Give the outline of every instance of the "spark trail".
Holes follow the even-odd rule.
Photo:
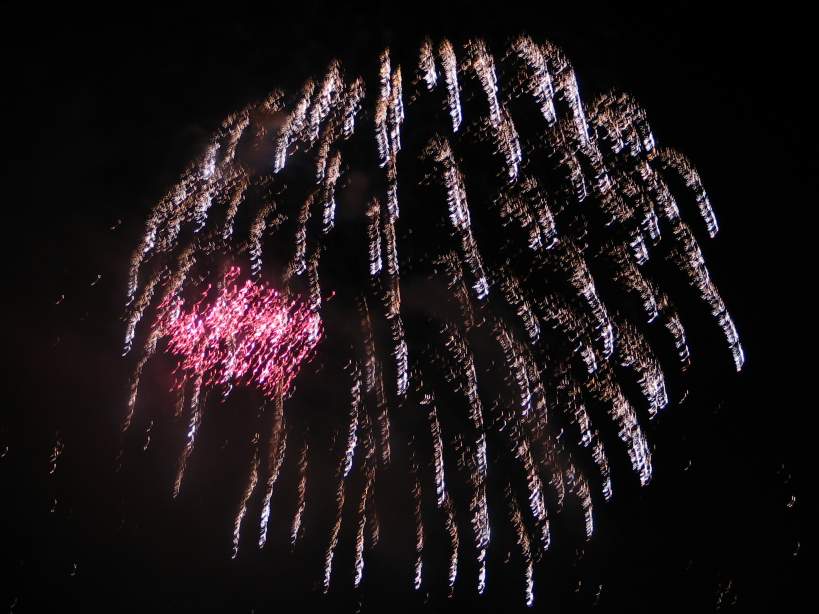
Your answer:
[[[627,466],[643,486],[652,479],[651,421],[680,396],[697,352],[690,347],[692,330],[701,338],[721,336],[736,371],[745,361],[737,331],[705,262],[699,241],[717,235],[718,223],[699,173],[683,154],[657,145],[644,110],[628,95],[612,91],[584,102],[571,64],[559,48],[521,35],[495,55],[482,40],[423,42],[417,56],[401,61],[384,49],[375,74],[360,76],[334,60],[321,78],[310,79],[295,93],[276,91],[227,118],[202,154],[151,212],[129,267],[124,350],[135,353],[123,431],[128,432],[137,414],[141,376],[146,364],[162,349],[178,359],[176,416],[188,411],[188,432],[173,490],[177,495],[207,409],[208,390],[219,389],[224,400],[235,385],[256,388],[264,395],[270,426],[253,430],[254,453],[232,528],[233,556],[260,489],[259,548],[280,528],[294,549],[309,535],[322,543],[317,569],[325,592],[337,583],[366,584],[368,555],[388,538],[380,519],[403,514],[410,535],[405,578],[414,590],[482,590],[491,582],[493,525],[508,521],[520,552],[523,602],[533,604],[535,567],[553,540],[551,517],[573,505],[589,539],[594,531],[595,505],[610,500]],[[268,526],[275,505],[289,506],[286,527]],[[278,483],[293,485],[286,505],[277,498]],[[501,472],[500,489],[489,478]]]

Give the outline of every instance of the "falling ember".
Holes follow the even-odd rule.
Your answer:
[[[49,458],[49,475],[54,475],[57,470],[59,459],[63,452],[64,444],[59,432],[57,432],[56,439]]]
[[[124,354],[134,353],[123,433],[134,421],[143,370],[162,347],[177,359],[175,415],[189,425],[172,492],[179,493],[212,389],[227,397],[234,386],[258,388],[266,399],[252,437],[253,454],[233,518],[232,555],[237,556],[243,526],[257,526],[260,549],[278,529],[294,549],[309,539],[320,545],[321,586],[326,593],[346,577],[355,589],[367,583],[371,556],[401,514],[413,533],[402,574],[416,590],[452,592],[462,584],[481,594],[492,581],[494,541],[505,518],[518,544],[523,604],[535,600],[535,568],[551,544],[554,516],[570,507],[591,540],[597,515],[630,471],[641,486],[653,479],[651,424],[684,397],[692,363],[712,351],[688,340],[722,337],[727,364],[740,371],[745,359],[736,329],[707,265],[699,242],[717,236],[719,226],[699,173],[683,153],[658,147],[643,108],[629,95],[611,91],[584,102],[573,67],[558,47],[520,36],[497,54],[481,40],[423,42],[417,55],[401,60],[387,48],[378,57],[378,69],[362,77],[333,60],[323,76],[290,93],[276,91],[227,118],[203,152],[150,214],[128,270]],[[318,362],[313,385],[292,386],[299,371],[314,354]],[[290,488],[288,511],[275,510],[278,488]],[[262,502],[258,521],[245,522],[257,498]],[[506,484],[500,497],[492,484]]]
[[[278,394],[285,395],[304,361],[311,354],[322,335],[320,316],[294,301],[289,301],[275,290],[248,280],[242,285],[237,284],[239,269],[235,267],[228,271],[214,300],[206,304],[207,293],[187,311],[182,297],[173,297],[160,306],[156,327],[161,338],[168,337],[167,351],[181,358],[177,368],[180,385],[191,379],[201,380],[201,385],[222,387],[226,395],[235,384],[253,384],[271,398]]]

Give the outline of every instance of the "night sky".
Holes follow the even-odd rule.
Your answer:
[[[749,360],[741,375],[718,369],[701,371],[685,404],[671,407],[654,426],[656,477],[646,489],[623,487],[611,503],[598,508],[598,529],[591,542],[558,545],[537,575],[535,611],[790,611],[810,592],[805,573],[811,547],[806,541],[815,439],[808,417],[815,404],[812,274],[817,157],[814,37],[808,17],[782,2],[757,12],[746,5],[717,12],[706,4],[656,3],[655,8],[601,8],[591,3],[559,10],[555,1],[523,6],[504,1],[483,9],[467,3],[393,3],[369,10],[344,10],[340,4],[267,2],[258,10],[235,3],[173,11],[141,4],[97,9],[3,6],[4,155],[4,299],[6,392],[0,418],[0,527],[0,611],[190,611],[269,612],[311,607],[330,610],[515,611],[522,607],[519,585],[499,573],[481,600],[465,592],[443,602],[372,586],[362,593],[319,595],[297,557],[249,548],[230,561],[231,514],[245,475],[243,462],[227,453],[209,463],[199,491],[172,502],[169,492],[177,448],[160,434],[147,453],[129,448],[121,471],[114,472],[128,384],[128,365],[120,357],[128,260],[150,207],[162,196],[226,115],[278,86],[294,89],[308,76],[322,73],[331,57],[365,68],[385,45],[411,52],[425,35],[458,39],[479,34],[494,48],[521,31],[560,44],[576,68],[584,100],[613,86],[633,93],[644,106],[658,141],[684,151],[699,169],[720,222],[721,234],[703,247],[713,274],[736,322]],[[224,439],[234,441],[240,429],[223,416]],[[56,441],[64,444],[55,471],[50,475],[50,457]]]

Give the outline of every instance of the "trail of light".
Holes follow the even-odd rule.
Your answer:
[[[280,394],[274,401],[274,412],[268,449],[267,478],[260,522],[260,534],[258,544],[260,549],[266,544],[271,502],[274,486],[278,478],[287,448],[287,431],[285,425],[283,411],[283,400]]]
[[[259,462],[259,434],[255,433],[253,440],[253,456],[250,469],[247,486],[243,494],[234,523],[233,538],[233,546],[231,558],[235,559],[239,551],[239,544],[241,533],[241,528],[242,522],[247,512],[247,505],[258,482]]]

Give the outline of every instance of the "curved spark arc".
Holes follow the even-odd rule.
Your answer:
[[[267,475],[260,522],[260,533],[258,543],[258,548],[263,548],[267,540],[268,526],[274,487],[278,479],[287,449],[287,431],[284,416],[283,398],[282,394],[277,394],[274,400],[273,416],[270,439],[268,445],[268,452]]]
[[[423,42],[415,62],[400,64],[391,50],[383,50],[372,80],[348,73],[338,60],[292,95],[279,91],[227,118],[200,156],[152,212],[129,267],[124,350],[137,348],[123,432],[133,423],[143,368],[162,349],[177,358],[177,414],[188,411],[188,431],[172,492],[178,496],[205,412],[207,391],[218,388],[224,401],[235,385],[259,389],[272,409],[267,443],[256,433],[248,479],[234,519],[233,557],[254,491],[262,489],[258,547],[267,545],[274,489],[283,471],[296,471],[296,500],[288,536],[294,549],[308,529],[326,539],[321,566],[324,592],[334,585],[347,530],[352,536],[352,585],[361,587],[368,551],[380,543],[380,484],[400,474],[411,502],[404,511],[414,532],[410,582],[415,589],[432,584],[434,517],[448,540],[445,583],[450,595],[464,569],[479,594],[486,588],[494,495],[487,486],[495,456],[503,459],[505,504],[524,565],[524,602],[534,603],[534,566],[551,544],[551,516],[577,504],[588,538],[594,533],[596,503],[612,498],[618,456],[624,456],[642,486],[654,476],[648,424],[674,401],[675,386],[693,360],[686,330],[702,319],[692,307],[676,308],[674,299],[698,306],[724,338],[737,371],[746,359],[734,323],[706,266],[698,237],[714,238],[719,226],[699,173],[683,154],[657,145],[645,112],[631,96],[610,91],[585,104],[572,65],[559,48],[520,35],[496,55],[483,40]],[[306,515],[308,472],[322,471],[323,431],[338,433],[332,464],[333,494],[323,500],[310,475],[310,505],[328,509],[330,527],[313,527]],[[296,378],[320,378],[329,413],[309,408]],[[295,428],[305,436],[292,442]]]

